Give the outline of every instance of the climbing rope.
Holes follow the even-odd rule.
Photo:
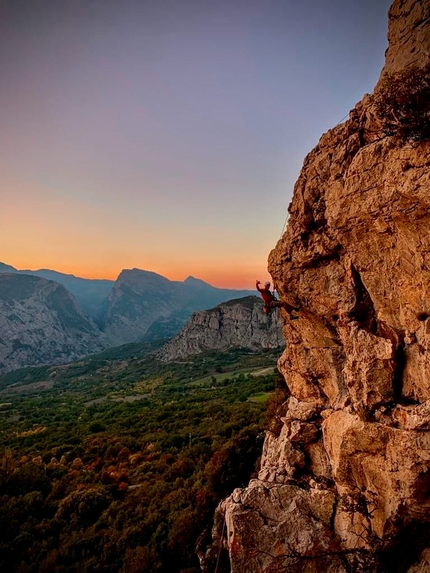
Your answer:
[[[340,124],[349,116],[349,111],[335,126],[335,127]]]
[[[268,307],[268,310],[266,314],[266,348],[269,348],[270,346],[269,339],[270,341],[270,328],[272,321],[271,315],[273,311],[273,310]]]
[[[276,309],[276,316],[275,325],[276,343],[276,348],[280,347],[279,346],[278,332],[279,318],[279,309]]]
[[[272,323],[275,331],[276,343],[276,348],[279,348],[279,339],[278,332],[279,320],[280,312],[279,307],[269,307],[269,311],[266,315],[266,321],[267,341],[266,346],[269,350],[270,346],[270,330]],[[273,293],[275,300],[279,300],[280,298],[276,288],[274,288]],[[272,319],[272,315],[274,315],[273,321]]]
[[[287,210],[287,213],[285,221],[283,226],[282,229],[280,236],[281,239],[283,235],[286,228],[287,222],[288,222],[289,214]]]
[[[221,537],[220,539],[220,543],[217,558],[215,572],[216,573],[218,572],[219,562],[221,553],[224,534],[226,523],[226,518],[224,513],[224,519]]]
[[[285,221],[281,231],[280,237],[281,239],[285,231],[289,216],[288,210],[287,213]],[[348,117],[350,112],[349,112],[334,126],[336,127],[345,121]]]

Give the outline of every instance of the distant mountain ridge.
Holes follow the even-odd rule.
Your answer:
[[[59,360],[67,360],[105,348],[116,346],[131,342],[148,342],[159,339],[167,339],[179,332],[194,311],[207,309],[229,300],[249,295],[251,291],[216,288],[201,280],[190,276],[184,281],[172,281],[154,272],[137,269],[123,270],[115,281],[82,278],[46,269],[32,270],[20,270],[0,262],[0,281],[10,286],[1,294],[0,317],[0,341],[5,346],[0,371]],[[81,342],[79,330],[70,331],[66,320],[66,331],[55,335],[56,329],[51,329],[43,318],[45,314],[55,321],[44,295],[46,291],[43,282],[29,281],[28,277],[63,286],[83,324],[90,325],[92,334],[97,340],[97,344],[86,338]],[[20,314],[21,327],[13,334],[13,338],[8,334],[11,308],[24,303],[27,312]],[[52,344],[53,353],[38,352],[53,335],[69,341],[60,352],[58,345]],[[11,347],[16,346],[24,338],[26,327],[33,332],[31,341],[25,343],[26,353],[22,348],[19,354],[13,354]],[[18,293],[23,289],[26,284],[27,299],[19,301]],[[70,319],[73,323],[78,320],[76,316]],[[39,332],[39,341],[36,337],[35,332]],[[27,288],[31,283],[33,290]],[[70,338],[77,337],[74,342]]]
[[[61,284],[38,277],[13,273],[0,273],[0,372],[5,372],[28,365],[39,365],[49,363],[59,363],[76,359],[84,355],[102,350],[105,346],[102,335],[93,321],[82,312],[72,295]]]
[[[160,328],[158,333],[151,327],[164,325],[168,330],[174,322],[175,334],[185,324],[192,312],[205,309],[228,300],[248,295],[249,291],[216,288],[203,281],[190,277],[184,282],[172,281],[151,271],[144,271],[135,268],[130,270],[123,270],[115,282],[108,298],[108,305],[104,323],[102,329],[111,345],[148,340],[145,336],[151,331],[150,337],[162,338],[164,329]]]
[[[98,324],[103,313],[106,310],[105,305],[107,298],[113,286],[115,281],[104,279],[87,279],[49,269],[27,270],[19,270],[12,266],[0,262],[0,273],[9,272],[37,276],[60,283],[74,296],[82,309]]]

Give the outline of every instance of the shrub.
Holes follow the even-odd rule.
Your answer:
[[[95,522],[106,507],[108,507],[112,500],[111,496],[106,488],[93,488],[95,487],[86,490],[74,491],[60,502],[56,516],[59,519],[63,519],[84,524],[91,524]]]
[[[411,140],[416,141],[430,138],[430,62],[424,66],[410,66],[403,70],[391,73],[384,73],[374,93],[374,101],[377,113],[381,122],[382,131],[386,135],[399,137],[403,141]]]

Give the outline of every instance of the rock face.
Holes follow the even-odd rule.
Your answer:
[[[157,355],[160,360],[165,361],[181,359],[208,350],[224,350],[235,347],[239,347],[252,349],[275,348],[285,344],[279,310],[275,310],[268,318],[263,312],[261,299],[255,296],[250,296],[244,298],[230,301],[219,305],[211,310],[195,312],[180,333],[165,344]]]
[[[78,303],[81,309],[93,319],[98,326],[103,322],[104,314],[106,311],[107,300],[114,284],[114,280],[92,279],[85,279],[68,274],[61,273],[51,270],[41,269],[36,271],[19,271],[22,273],[31,274],[60,283],[71,293]]]
[[[98,329],[88,316],[84,315],[69,292],[58,283],[34,276],[3,273],[0,276],[0,372],[4,373],[24,366],[63,362],[76,359],[86,354],[104,349]]]
[[[317,147],[308,155],[294,190],[288,228],[269,257],[269,268],[282,300],[302,304],[300,320],[283,324],[287,347],[278,363],[290,394],[279,409],[281,431],[267,433],[259,475],[244,490],[237,490],[220,505],[213,539],[222,540],[229,552],[232,573],[403,572],[430,571],[430,139],[410,142],[382,134],[373,96],[366,95],[351,113],[348,121],[323,135]],[[426,67],[430,58],[430,2],[395,0],[389,12],[389,42],[385,71],[399,71],[411,64]],[[227,534],[222,536],[224,517]]]

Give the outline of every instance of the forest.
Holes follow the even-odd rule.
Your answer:
[[[0,543],[0,570],[21,573],[99,572],[104,573],[200,573],[198,553],[204,553],[209,544],[215,507],[237,487],[245,486],[257,470],[264,436],[265,411],[276,398],[275,387],[280,384],[276,366],[279,350],[259,353],[238,349],[223,353],[206,353],[181,362],[163,364],[154,359],[154,347],[131,344],[66,365],[22,369],[0,377],[0,527],[3,532]]]

